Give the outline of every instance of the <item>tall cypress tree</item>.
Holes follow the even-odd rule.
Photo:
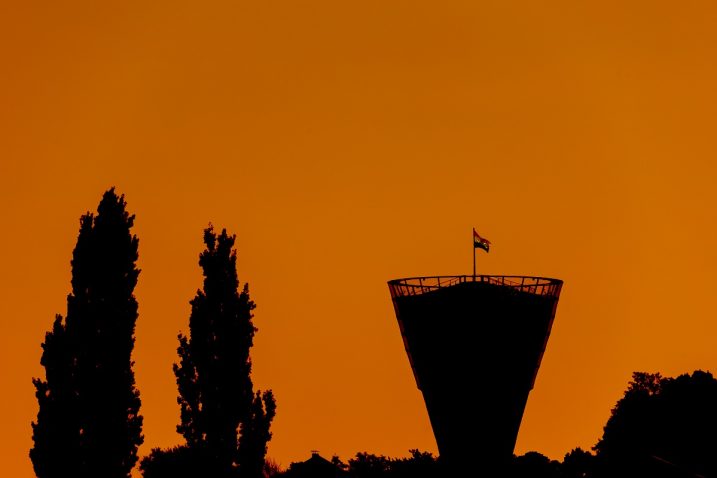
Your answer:
[[[137,313],[137,302],[133,294],[139,272],[136,267],[138,240],[130,231],[135,218],[126,211],[124,196],[118,197],[111,188],[103,196],[96,215],[89,213],[81,217],[79,234],[72,261],[72,291],[67,297],[67,317],[57,316],[52,330],[46,334],[41,362],[45,369],[45,380],[34,379],[39,407],[37,422],[32,423],[34,446],[29,453],[38,478],[79,477],[127,478],[136,462],[138,446],[142,443],[139,393],[135,386],[131,357]]]
[[[180,334],[178,351],[180,362],[174,366],[179,392],[178,402],[181,408],[181,424],[176,428],[185,438],[188,447],[194,457],[204,462],[205,476],[224,477],[239,475],[245,478],[260,478],[267,442],[270,438],[269,428],[275,412],[275,404],[272,391],[254,394],[251,373],[250,350],[256,330],[252,322],[254,302],[250,300],[248,285],[244,284],[240,293],[236,267],[235,236],[229,236],[225,229],[217,236],[210,225],[204,232],[205,250],[201,253],[199,261],[204,277],[203,290],[198,290],[191,304],[191,313],[189,323],[189,337]],[[259,475],[255,471],[260,460]]]

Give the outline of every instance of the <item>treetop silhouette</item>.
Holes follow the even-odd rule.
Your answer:
[[[139,274],[136,264],[138,256],[138,238],[130,232],[135,218],[127,212],[124,196],[117,196],[113,188],[104,193],[96,215],[89,212],[81,217],[79,234],[72,260],[72,290],[67,299],[67,316],[57,315],[51,331],[46,334],[41,362],[45,369],[45,380],[34,379],[39,407],[37,422],[32,424],[34,445],[29,454],[38,478],[64,477],[68,476],[120,478],[128,477],[137,460],[137,448],[143,442],[139,392],[136,388],[131,358],[137,314],[137,302],[133,294]]]
[[[646,475],[655,476],[717,476],[717,380],[708,372],[698,370],[691,374],[684,374],[675,378],[663,377],[659,374],[635,372],[623,398],[618,401],[605,427],[603,436],[595,447],[597,454],[597,475],[614,477]]]
[[[191,313],[189,321],[189,336],[179,333],[179,363],[173,366],[178,386],[181,421],[176,430],[185,437],[186,445],[166,452],[156,450],[141,464],[146,476],[163,476],[179,462],[190,460],[195,464],[200,463],[204,476],[226,477],[237,475],[248,478],[262,477],[267,445],[271,438],[270,427],[276,411],[275,399],[271,390],[254,392],[252,383],[250,350],[256,330],[252,321],[255,304],[250,298],[248,285],[244,284],[240,291],[236,267],[235,236],[229,236],[224,228],[218,236],[210,225],[204,232],[205,249],[200,255],[199,262],[204,274],[203,286],[191,301]]]

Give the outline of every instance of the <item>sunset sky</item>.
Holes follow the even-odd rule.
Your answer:
[[[249,283],[259,330],[252,353],[256,387],[273,389],[279,404],[268,454],[284,466],[317,451],[347,459],[360,450],[397,456],[416,448],[437,452],[428,418],[403,348],[385,281],[406,276],[471,273],[471,227],[492,241],[491,253],[478,255],[479,273],[543,275],[565,281],[550,341],[523,419],[516,452],[536,450],[558,460],[574,446],[592,447],[634,370],[679,374],[700,368],[717,372],[717,276],[717,4],[712,1],[378,1],[169,1],[4,2],[0,9],[0,264],[0,372],[2,417],[0,475],[31,478],[31,422],[38,412],[31,377],[42,376],[40,345],[56,313],[64,314],[70,285],[70,261],[82,213],[95,209],[104,191],[113,185],[126,196],[140,244],[135,370],[142,401],[145,442],[139,454],[182,442],[174,430],[179,418],[172,364],[176,360],[177,332],[188,329],[189,302],[202,280],[197,261],[208,222],[237,234],[240,281]]]

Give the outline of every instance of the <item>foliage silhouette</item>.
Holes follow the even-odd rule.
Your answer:
[[[595,465],[595,455],[578,447],[566,454],[561,465],[561,473],[564,478],[583,478],[592,476]]]
[[[282,478],[340,478],[344,477],[355,478],[438,478],[443,476],[440,472],[438,460],[430,453],[413,449],[409,451],[412,456],[405,458],[394,458],[362,452],[358,453],[345,464],[335,455],[330,461],[323,458],[314,452],[309,460],[302,462],[292,463],[286,472],[282,473]]]
[[[179,334],[179,364],[173,365],[179,392],[178,402],[181,410],[181,421],[176,430],[185,437],[186,446],[164,451],[156,449],[141,464],[147,476],[177,476],[171,471],[201,470],[201,476],[214,477],[240,476],[244,478],[260,478],[263,473],[267,444],[271,437],[270,427],[276,411],[276,403],[272,391],[254,393],[251,378],[250,350],[256,330],[252,322],[254,303],[250,300],[248,285],[244,285],[240,293],[236,267],[235,236],[229,236],[225,229],[217,236],[211,226],[204,231],[205,250],[200,254],[199,262],[204,274],[203,290],[199,290],[191,303],[192,308],[189,323],[189,337]],[[194,460],[190,466],[185,463]]]
[[[552,461],[543,455],[534,451],[530,451],[521,456],[514,457],[510,464],[507,476],[510,478],[560,478],[560,463],[556,461]]]
[[[124,196],[118,197],[113,188],[104,193],[96,216],[88,213],[80,218],[80,230],[72,261],[72,291],[67,297],[67,317],[56,316],[52,330],[46,334],[41,362],[45,369],[45,380],[34,379],[39,408],[37,422],[32,424],[34,445],[29,453],[38,478],[90,477],[128,478],[137,460],[137,448],[142,443],[139,393],[135,386],[131,357],[137,313],[137,302],[133,294],[139,273],[136,267],[138,238],[130,233],[135,218],[127,213]]]
[[[182,445],[163,450],[159,448],[154,448],[147,457],[143,458],[139,468],[144,478],[202,478],[206,476],[210,476],[210,470],[206,469],[208,463],[212,457],[207,455],[207,450],[203,448],[191,448],[186,445]]]
[[[353,459],[349,459],[349,472],[352,477],[361,478],[375,478],[387,476],[391,468],[391,463],[392,459],[381,455],[370,454],[363,452],[358,452]]]
[[[420,451],[416,449],[410,449],[408,458],[394,458],[362,452],[357,453],[354,458],[349,459],[348,464],[344,464],[336,455],[329,461],[322,458],[317,454],[313,454],[311,459],[302,463],[293,463],[286,472],[287,478],[307,478],[319,475],[328,478],[335,476],[348,476],[352,478],[437,478],[441,476],[438,461],[431,453]]]
[[[261,478],[265,468],[265,461],[267,450],[267,444],[272,437],[270,427],[276,412],[276,403],[272,391],[268,390],[263,393],[257,391],[253,400],[248,420],[241,424],[241,436],[239,440],[238,461],[242,477]]]
[[[263,473],[263,478],[274,478],[279,476],[283,471],[279,463],[271,458],[266,458]]]
[[[692,375],[686,374],[673,378],[664,378],[660,374],[634,373],[625,395],[616,405],[605,427],[603,436],[595,447],[597,454],[597,465],[596,476],[604,477],[643,476],[647,473],[651,476],[717,476],[717,381],[710,373],[697,370]]]
[[[439,460],[428,452],[422,452],[417,449],[412,449],[408,452],[412,455],[407,458],[392,459],[390,464],[392,478],[430,478],[442,476]]]

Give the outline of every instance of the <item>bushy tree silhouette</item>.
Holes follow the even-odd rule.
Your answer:
[[[207,460],[203,457],[196,455],[200,450],[190,448],[186,446],[179,446],[164,450],[157,448],[153,449],[149,455],[141,460],[140,470],[144,478],[199,478],[208,476],[204,468]]]
[[[540,453],[532,451],[520,456],[514,457],[510,464],[507,475],[510,478],[560,478],[560,463],[556,461],[551,460]]]
[[[565,478],[584,478],[592,476],[592,474],[595,464],[595,455],[578,447],[567,453],[565,456],[561,466],[561,476]]]
[[[410,457],[404,458],[394,458],[362,452],[355,455],[348,463],[348,475],[353,478],[437,478],[444,475],[436,458],[430,452],[422,452],[416,449],[409,450]]]
[[[391,459],[391,474],[392,478],[437,478],[443,476],[439,461],[429,452],[422,452],[417,449],[409,449],[410,457],[406,458]]]
[[[352,477],[361,478],[377,478],[387,476],[390,470],[391,464],[391,458],[381,455],[377,455],[364,452],[358,452],[354,458],[349,459],[348,466],[349,464],[348,472]]]
[[[673,378],[664,378],[658,374],[634,373],[625,395],[616,405],[605,427],[603,436],[595,447],[597,454],[597,476],[607,477],[648,476],[717,476],[717,385],[717,381],[709,372],[695,371],[692,375],[686,374]]]
[[[90,213],[81,217],[79,234],[72,261],[72,291],[67,297],[67,317],[56,316],[52,330],[46,334],[41,362],[45,369],[45,380],[34,379],[39,407],[37,422],[32,424],[34,446],[29,453],[38,478],[92,477],[127,478],[137,459],[137,448],[144,441],[141,434],[142,418],[139,414],[140,400],[135,384],[131,358],[137,314],[137,302],[133,294],[139,272],[135,264],[138,257],[138,238],[130,233],[135,218],[126,211],[124,196],[118,197],[112,188],[103,195],[96,216]]]
[[[205,250],[200,254],[199,263],[203,270],[204,279],[203,290],[199,290],[191,303],[192,308],[189,323],[189,336],[179,335],[179,363],[174,366],[179,392],[178,402],[181,408],[181,422],[177,429],[184,437],[193,458],[204,460],[204,476],[226,477],[236,475],[237,469],[243,478],[260,478],[262,473],[267,443],[271,439],[270,426],[275,414],[276,406],[272,391],[254,393],[250,375],[251,367],[250,350],[256,330],[252,322],[254,303],[250,300],[248,285],[244,285],[240,293],[236,267],[235,236],[229,236],[225,229],[218,235],[210,227],[204,231]]]

